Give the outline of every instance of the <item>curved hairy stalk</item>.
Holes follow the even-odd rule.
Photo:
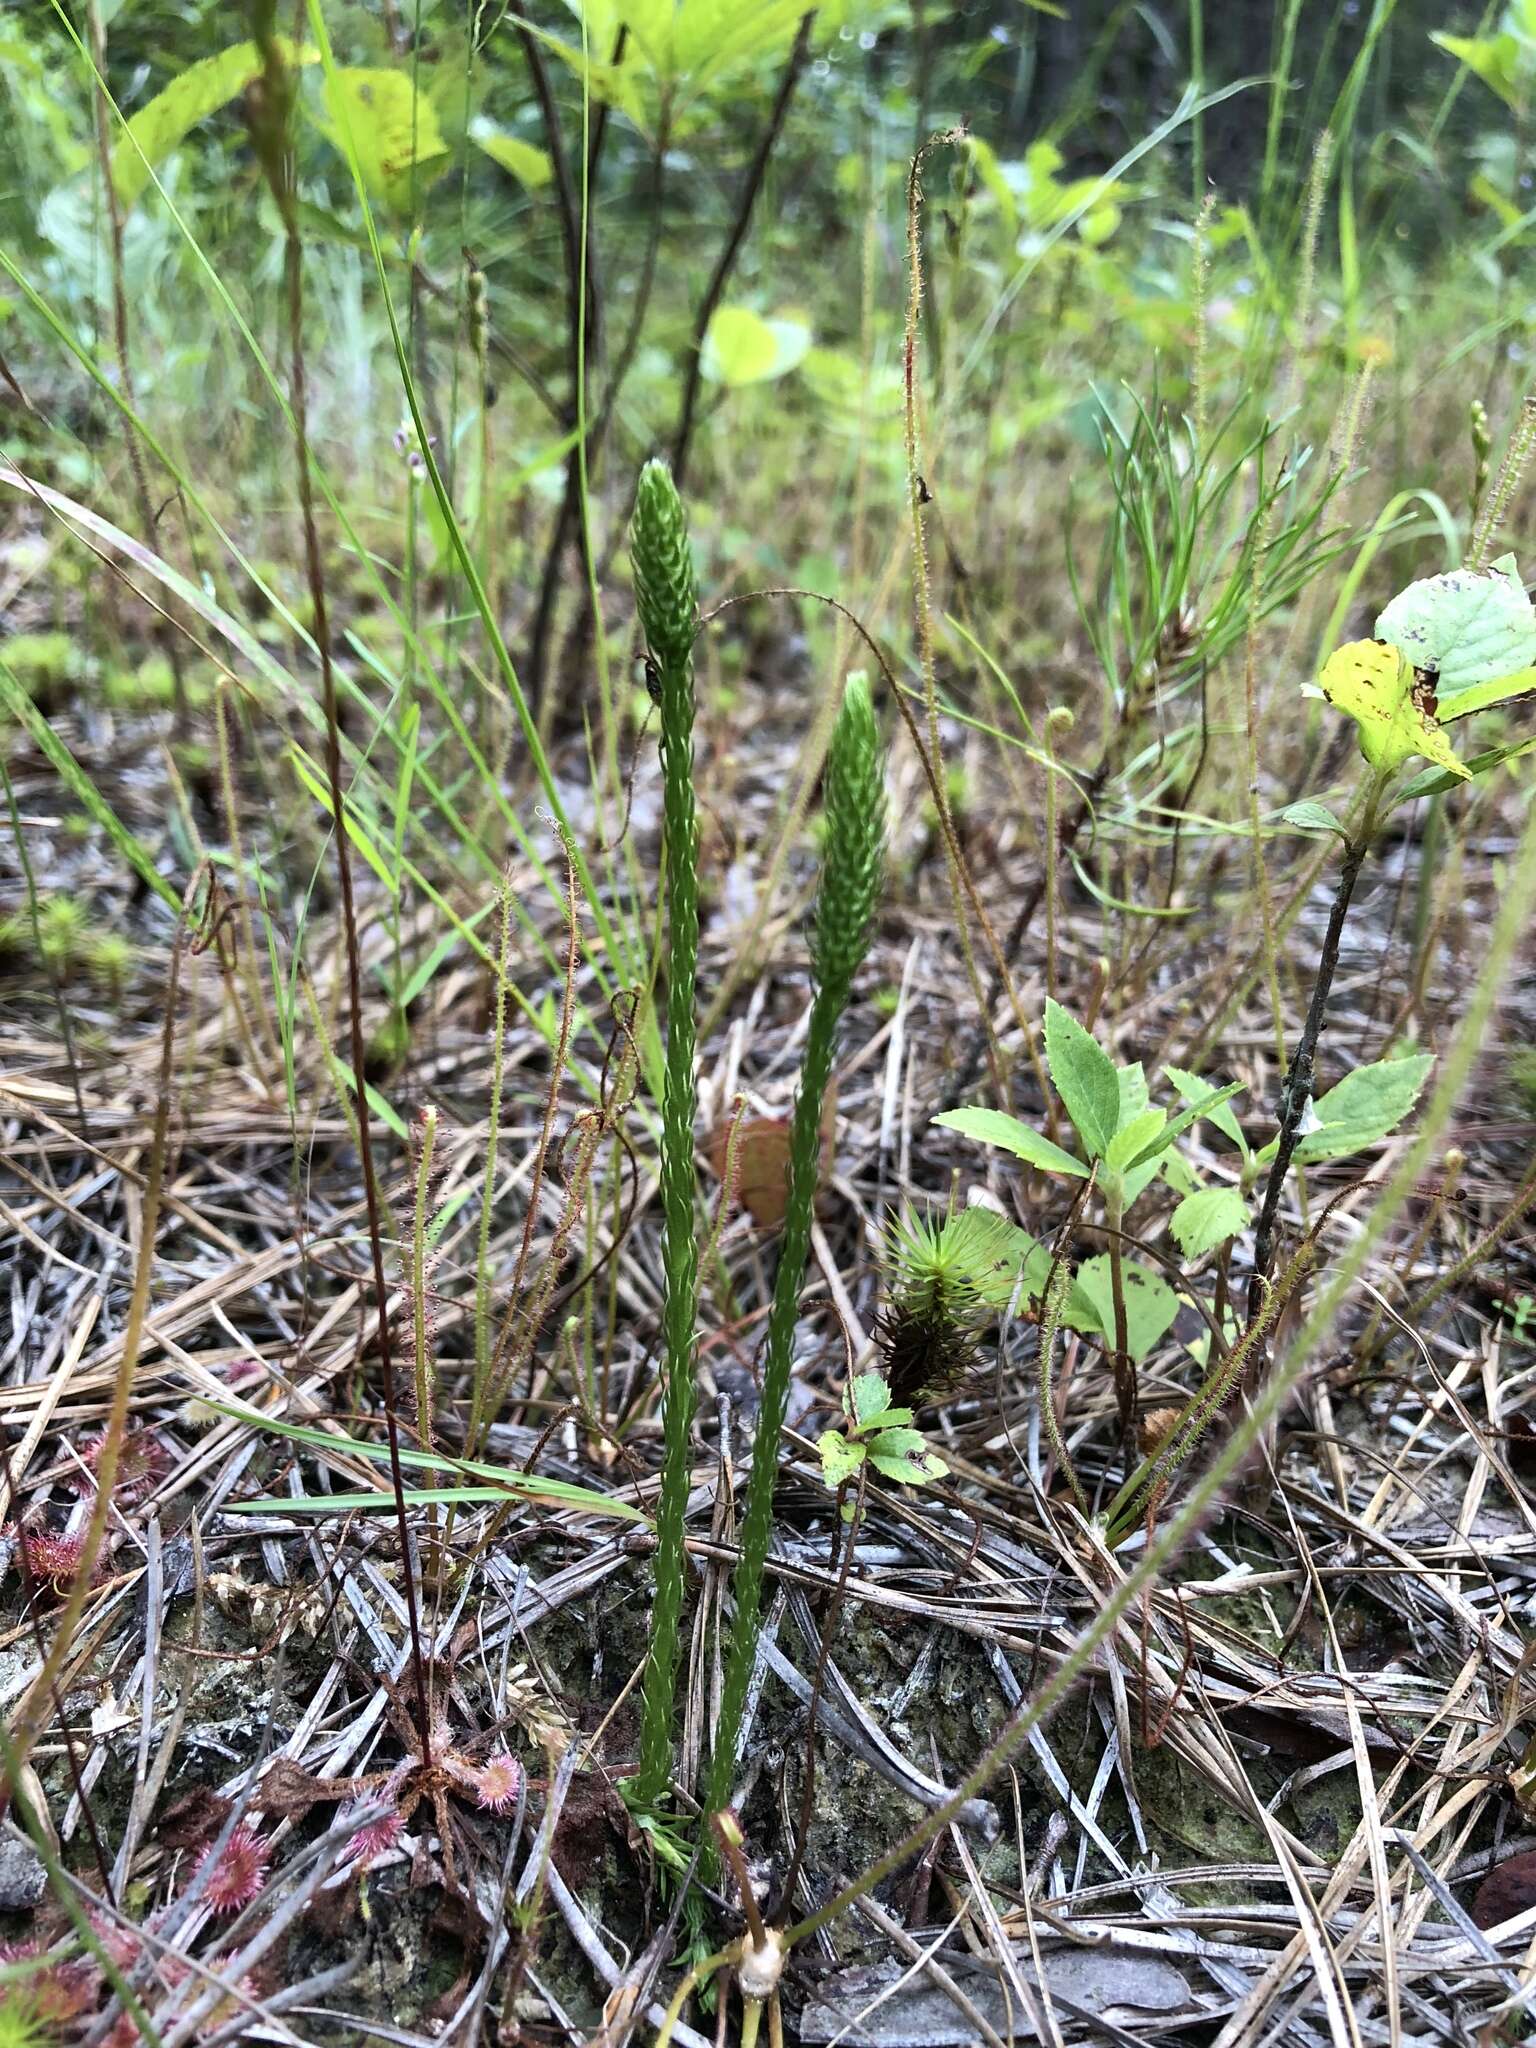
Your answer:
[[[654,1609],[643,1693],[640,1765],[635,1791],[637,1804],[655,1804],[668,1784],[685,1567],[685,1515],[689,1483],[689,1440],[694,1410],[693,1351],[697,1298],[698,1249],[695,1235],[693,1142],[696,1110],[694,1006],[698,948],[698,832],[692,779],[693,691],[692,646],[697,624],[697,586],[682,503],[667,465],[652,460],[641,473],[631,534],[636,600],[659,691],[669,938],[660,1179],[663,1208],[663,1463],[658,1511]]]
[[[867,681],[857,674],[849,678],[830,745],[826,777],[826,847],[819,888],[813,962],[816,985],[790,1133],[788,1192],[784,1232],[770,1313],[763,1372],[763,1389],[733,1587],[735,1622],[711,1764],[706,1806],[711,1812],[727,1806],[743,1712],[756,1656],[762,1581],[772,1533],[772,1497],[791,1374],[791,1354],[800,1287],[809,1248],[820,1159],[822,1106],[835,1052],[837,1027],[868,945],[883,863],[885,807],[883,756]]]

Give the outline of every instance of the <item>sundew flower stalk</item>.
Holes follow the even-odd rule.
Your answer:
[[[849,678],[830,744],[825,781],[826,841],[818,897],[813,955],[815,992],[791,1125],[786,1217],[766,1340],[762,1404],[756,1428],[738,1561],[732,1583],[735,1622],[711,1764],[706,1812],[717,1812],[728,1804],[736,1750],[758,1639],[762,1581],[772,1533],[772,1498],[791,1375],[791,1353],[799,1296],[810,1240],[820,1159],[822,1105],[832,1068],[837,1028],[868,945],[882,871],[885,822],[884,761],[867,681],[857,674]]]
[[[685,1515],[689,1484],[689,1440],[695,1404],[693,1363],[698,1259],[694,1212],[695,1036],[694,1008],[698,950],[698,834],[692,781],[694,701],[692,651],[697,622],[697,585],[682,503],[667,465],[651,460],[640,475],[631,530],[631,552],[638,609],[659,696],[669,940],[666,968],[666,1036],[660,1176],[663,1211],[663,1462],[657,1516],[654,1607],[643,1693],[639,1772],[633,1789],[637,1806],[655,1806],[669,1782],[685,1564]]]

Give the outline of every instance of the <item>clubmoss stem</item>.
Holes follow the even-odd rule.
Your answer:
[[[778,1449],[791,1380],[792,1346],[801,1283],[809,1247],[820,1162],[822,1104],[833,1062],[838,1024],[868,944],[883,863],[885,809],[883,756],[867,682],[858,674],[848,680],[829,750],[826,780],[826,850],[819,888],[813,962],[816,985],[791,1127],[786,1217],[766,1340],[762,1394],[741,1531],[741,1549],[732,1584],[735,1620],[714,1744],[706,1804],[711,1811],[727,1806],[746,1697],[756,1658],[762,1582],[772,1534],[772,1500]]]
[[[660,1175],[663,1210],[663,1463],[658,1507],[653,1620],[643,1691],[640,1767],[634,1794],[642,1806],[659,1802],[670,1777],[675,1685],[685,1578],[685,1520],[689,1483],[689,1443],[695,1403],[693,1356],[698,1280],[694,1203],[695,1005],[698,947],[698,831],[692,778],[694,703],[692,648],[697,622],[697,586],[682,503],[667,465],[655,460],[644,466],[638,487],[630,540],[638,610],[658,682],[669,944],[666,972],[667,1008]]]

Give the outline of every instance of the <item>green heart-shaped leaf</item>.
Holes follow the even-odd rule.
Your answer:
[[[1434,677],[1441,720],[1466,714],[1454,707],[1464,692],[1508,680],[1536,665],[1536,612],[1525,592],[1513,556],[1506,556],[1488,570],[1459,569],[1412,583],[1390,602],[1376,621],[1376,637],[1400,649],[1415,668]],[[1533,686],[1528,678],[1508,691],[1511,696]]]

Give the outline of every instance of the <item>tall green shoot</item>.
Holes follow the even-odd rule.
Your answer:
[[[669,948],[666,963],[666,1043],[663,1089],[660,1181],[663,1207],[663,1462],[657,1520],[654,1609],[643,1691],[640,1767],[634,1789],[637,1805],[655,1806],[669,1781],[675,1686],[685,1571],[685,1521],[689,1476],[689,1441],[695,1403],[693,1364],[698,1282],[693,1146],[696,1111],[694,1010],[698,949],[698,831],[692,779],[694,703],[692,651],[698,612],[697,585],[683,506],[668,466],[653,459],[641,472],[631,530],[631,552],[638,609],[659,696]]]
[[[822,1106],[834,1058],[837,1029],[869,941],[883,865],[885,816],[884,761],[867,680],[857,673],[847,681],[829,749],[825,790],[826,845],[818,896],[813,963],[816,984],[791,1126],[785,1226],[770,1312],[763,1370],[763,1390],[733,1586],[735,1621],[711,1763],[706,1810],[713,1813],[728,1804],[745,1701],[756,1658],[762,1583],[772,1532],[772,1501],[778,1449],[791,1379],[791,1352],[801,1283],[809,1247],[820,1159]]]

